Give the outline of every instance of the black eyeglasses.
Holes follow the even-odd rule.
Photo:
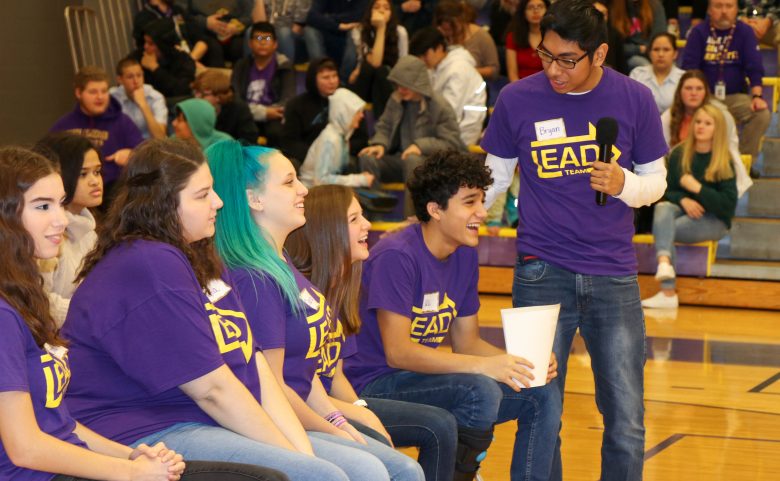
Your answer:
[[[271,35],[258,35],[253,38],[259,42],[270,42],[275,38]]]
[[[579,62],[588,56],[588,51],[580,57],[574,60],[561,58],[552,55],[552,54],[541,48],[537,48],[536,51],[543,63],[550,64],[555,61],[559,67],[570,70],[575,68],[578,62]]]

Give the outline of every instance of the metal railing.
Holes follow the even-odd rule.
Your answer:
[[[117,62],[131,52],[135,47],[132,35],[132,24],[134,12],[140,8],[137,0],[95,0],[96,9],[88,6],[67,6],[64,12],[69,45],[74,72],[86,65],[95,65],[103,68],[108,72],[112,72]]]

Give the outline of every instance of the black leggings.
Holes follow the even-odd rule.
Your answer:
[[[273,469],[257,466],[233,463],[206,461],[187,461],[185,471],[181,479],[183,481],[289,481],[289,478],[283,473]],[[54,476],[53,481],[95,481],[93,480],[62,475]]]

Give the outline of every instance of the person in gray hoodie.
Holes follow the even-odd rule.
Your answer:
[[[377,123],[374,136],[369,140],[369,146],[361,150],[359,154],[360,170],[373,174],[375,178],[373,187],[377,186],[378,182],[405,182],[410,178],[415,167],[422,164],[427,156],[439,150],[450,149],[465,151],[466,147],[461,140],[459,127],[454,111],[448,102],[433,90],[427,68],[423,61],[413,56],[405,56],[398,61],[389,74],[388,79],[395,84],[396,88]],[[406,212],[412,215],[412,205],[407,194]]]

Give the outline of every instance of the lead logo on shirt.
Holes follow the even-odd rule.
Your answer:
[[[71,372],[68,363],[66,350],[62,354],[49,350],[49,352],[40,356],[40,360],[46,384],[46,408],[56,408],[60,406],[63,396],[67,389],[71,376]]]
[[[321,356],[319,366],[317,370],[317,374],[332,378],[335,372],[336,365],[341,356],[341,352],[345,337],[342,322],[336,319],[335,326],[335,331],[330,330],[328,334],[328,341],[321,351]]]
[[[594,125],[588,122],[588,134],[579,136],[561,137],[532,141],[530,145],[532,159],[537,168],[537,174],[540,179],[548,179],[574,175],[589,174],[592,169],[592,164],[598,159],[598,146],[595,142],[596,138],[596,130]],[[617,147],[613,146],[612,151],[612,161],[616,163],[622,153]]]
[[[421,344],[432,344],[437,345],[442,342],[449,329],[453,319],[457,317],[457,310],[455,302],[450,299],[445,292],[443,301],[439,304],[437,309],[433,312],[429,309],[422,307],[412,306],[413,317],[410,328],[410,336],[412,341]]]
[[[243,312],[223,309],[219,309],[211,303],[206,303],[205,307],[208,313],[212,328],[220,353],[225,354],[238,349],[243,353],[246,363],[249,363],[252,358],[253,352],[253,337],[246,316]],[[240,328],[244,325],[244,329]]]
[[[325,301],[324,295],[314,289],[302,289],[299,297],[305,304],[315,312],[306,317],[309,334],[309,348],[306,355],[306,359],[321,357],[321,351],[328,340],[332,311]]]

